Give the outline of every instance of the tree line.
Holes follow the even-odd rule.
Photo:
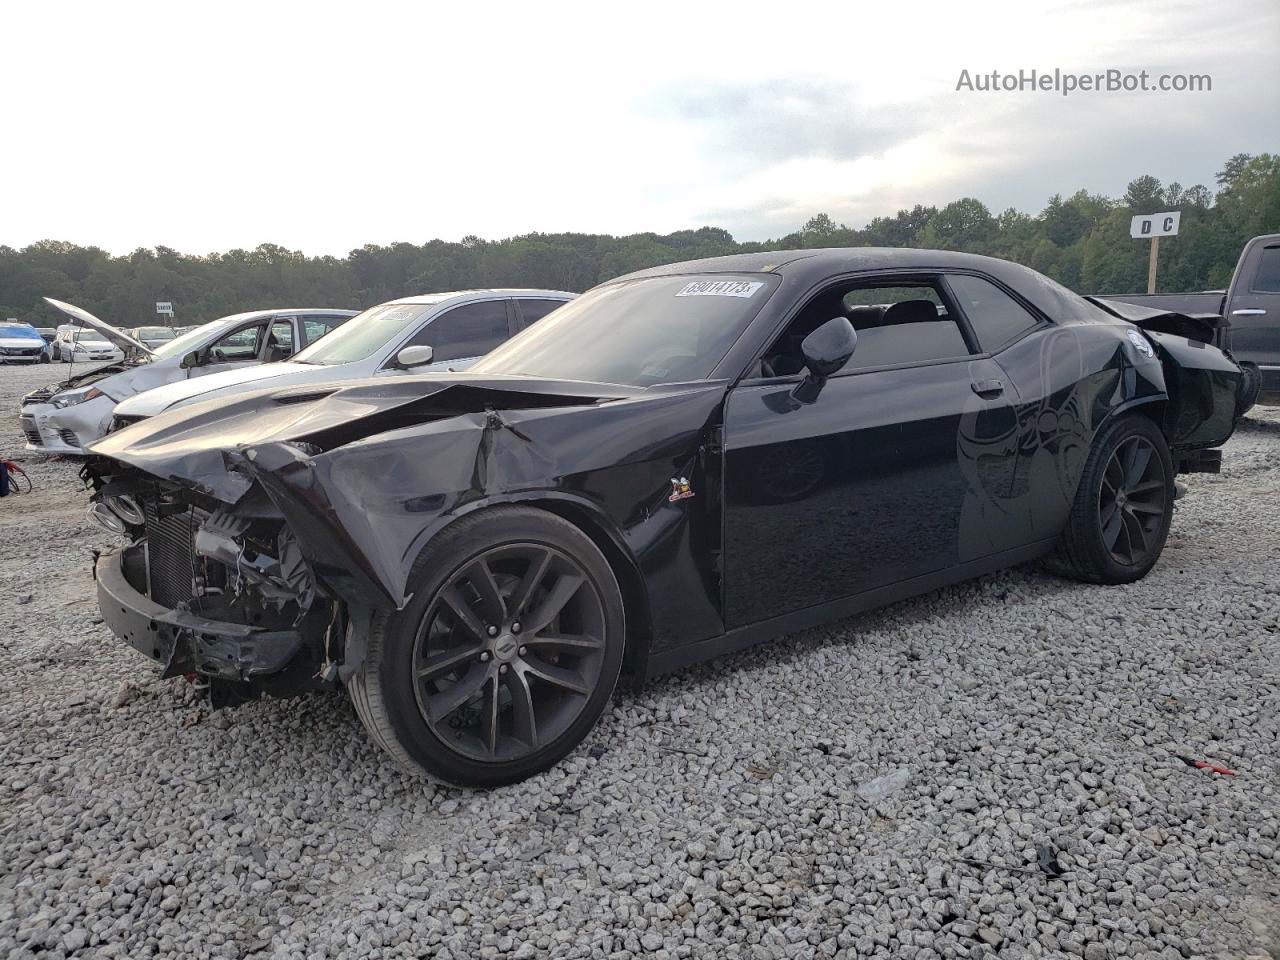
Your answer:
[[[1083,293],[1128,293],[1145,291],[1147,245],[1129,238],[1131,215],[1181,209],[1180,235],[1161,245],[1159,289],[1172,292],[1224,287],[1244,243],[1253,235],[1280,231],[1280,154],[1231,156],[1216,177],[1216,189],[1168,183],[1146,174],[1131,181],[1123,197],[1113,198],[1081,190],[1069,196],[1054,195],[1035,216],[1011,208],[995,215],[979,200],[967,196],[940,207],[918,205],[853,229],[819,213],[792,234],[761,242],[739,242],[721,228],[627,235],[534,233],[490,242],[470,235],[455,243],[437,239],[420,244],[365,245],[344,257],[310,256],[273,244],[200,256],[158,246],[115,257],[98,248],[47,239],[19,249],[0,245],[0,320],[12,316],[39,326],[52,326],[60,317],[40,299],[45,296],[70,301],[122,327],[155,323],[154,302],[173,301],[179,324],[201,323],[234,312],[274,306],[364,307],[414,293],[496,286],[539,287],[579,291],[626,272],[676,261],[761,250],[849,246],[912,246],[966,251],[1000,257],[1028,265]]]

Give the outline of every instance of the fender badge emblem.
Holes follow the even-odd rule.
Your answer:
[[[687,499],[693,498],[695,495],[691,489],[690,484],[687,478],[671,478],[672,491],[667,500],[672,503]]]

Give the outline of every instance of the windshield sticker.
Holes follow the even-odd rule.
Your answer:
[[[678,297],[697,296],[724,296],[742,298],[750,298],[765,284],[757,282],[722,280],[702,280],[690,282],[674,295]]]

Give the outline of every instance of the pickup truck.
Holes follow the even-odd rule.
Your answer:
[[[1208,320],[1216,315],[1226,321],[1217,327],[1214,344],[1229,352],[1246,374],[1244,391],[1249,401],[1243,409],[1255,402],[1280,405],[1280,233],[1255,237],[1245,245],[1227,289],[1183,294],[1127,295],[1106,295],[1103,299],[1176,312]]]

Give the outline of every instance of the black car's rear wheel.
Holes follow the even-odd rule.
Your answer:
[[[374,619],[366,663],[353,680],[351,693],[360,717],[376,740],[406,766],[461,784],[487,786],[516,781],[551,766],[578,744],[598,719],[617,680],[623,653],[623,609],[620,593],[607,561],[587,535],[563,519],[537,509],[505,507],[479,513],[450,527],[424,551],[409,580],[413,599],[402,612]]]
[[[1131,415],[1112,422],[1096,437],[1085,466],[1059,550],[1048,560],[1052,570],[1094,583],[1128,583],[1145,576],[1158,560],[1170,529],[1174,498],[1174,469],[1165,438],[1157,426],[1145,416]]]

